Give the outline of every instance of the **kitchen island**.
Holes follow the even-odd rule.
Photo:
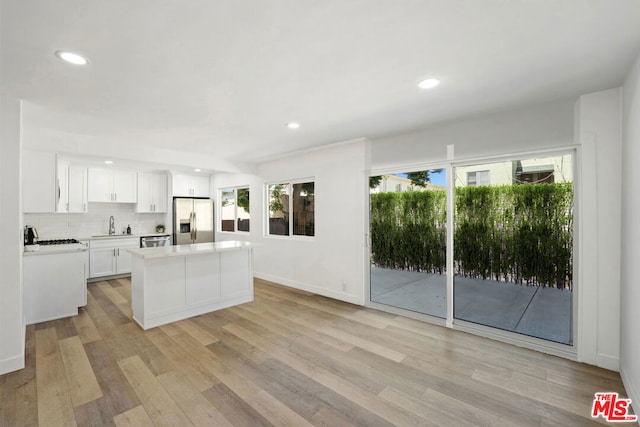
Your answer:
[[[134,320],[145,330],[168,323],[236,305],[253,301],[253,278],[251,265],[252,245],[246,242],[232,241],[217,242],[135,249],[128,250],[132,255],[131,300]]]

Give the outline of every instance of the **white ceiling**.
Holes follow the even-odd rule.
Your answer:
[[[2,90],[25,100],[25,128],[37,129],[36,137],[71,141],[71,151],[90,152],[100,145],[165,153],[182,152],[234,162],[252,162],[278,154],[359,137],[371,138],[427,127],[436,123],[567,97],[618,86],[640,50],[640,0],[237,0],[2,0]],[[91,65],[80,67],[65,64],[53,55],[61,48],[87,55]],[[432,75],[441,79],[443,84],[429,91],[417,89],[417,82]],[[289,121],[299,121],[301,128],[293,132],[284,126]]]

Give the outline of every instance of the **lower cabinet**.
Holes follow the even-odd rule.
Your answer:
[[[78,314],[78,307],[86,305],[85,250],[65,253],[30,253],[23,257],[24,312],[26,324],[33,324],[76,315]]]
[[[139,238],[110,238],[108,239],[94,240],[90,241],[89,249],[90,261],[90,278],[130,273],[132,269],[132,256],[127,249],[139,247]]]
[[[182,256],[170,256],[145,259],[141,256],[134,256],[132,278],[132,306],[134,319],[144,330],[168,323],[239,304],[253,300],[253,280],[251,268],[251,250],[243,250],[214,252],[198,254],[193,253]]]

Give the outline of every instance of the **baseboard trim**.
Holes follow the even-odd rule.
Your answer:
[[[620,371],[620,364],[619,357],[600,353],[596,357],[596,362],[598,367],[604,368],[610,370],[618,372]]]
[[[628,397],[631,401],[631,405],[633,409],[635,414],[640,414],[640,394],[638,390],[637,386],[640,386],[640,384],[634,384],[630,376],[628,376],[623,366],[621,366],[620,371],[620,375]],[[640,417],[637,424],[640,425]]]
[[[254,277],[260,279],[272,282],[293,288],[309,292],[346,302],[358,305],[364,305],[364,299],[355,295],[344,292],[328,289],[304,283],[283,278],[268,274],[256,272],[254,270]]]
[[[22,369],[25,367],[25,360],[24,353],[11,358],[0,361],[0,375],[1,375]]]

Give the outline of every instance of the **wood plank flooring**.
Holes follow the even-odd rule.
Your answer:
[[[129,278],[89,284],[88,304],[77,316],[27,327],[26,368],[0,377],[0,426],[232,426],[389,426],[393,425],[458,426],[581,426],[605,423],[589,417],[595,391],[614,391],[626,396],[618,373],[519,348],[495,341],[256,280],[254,302],[144,331],[131,318]]]

